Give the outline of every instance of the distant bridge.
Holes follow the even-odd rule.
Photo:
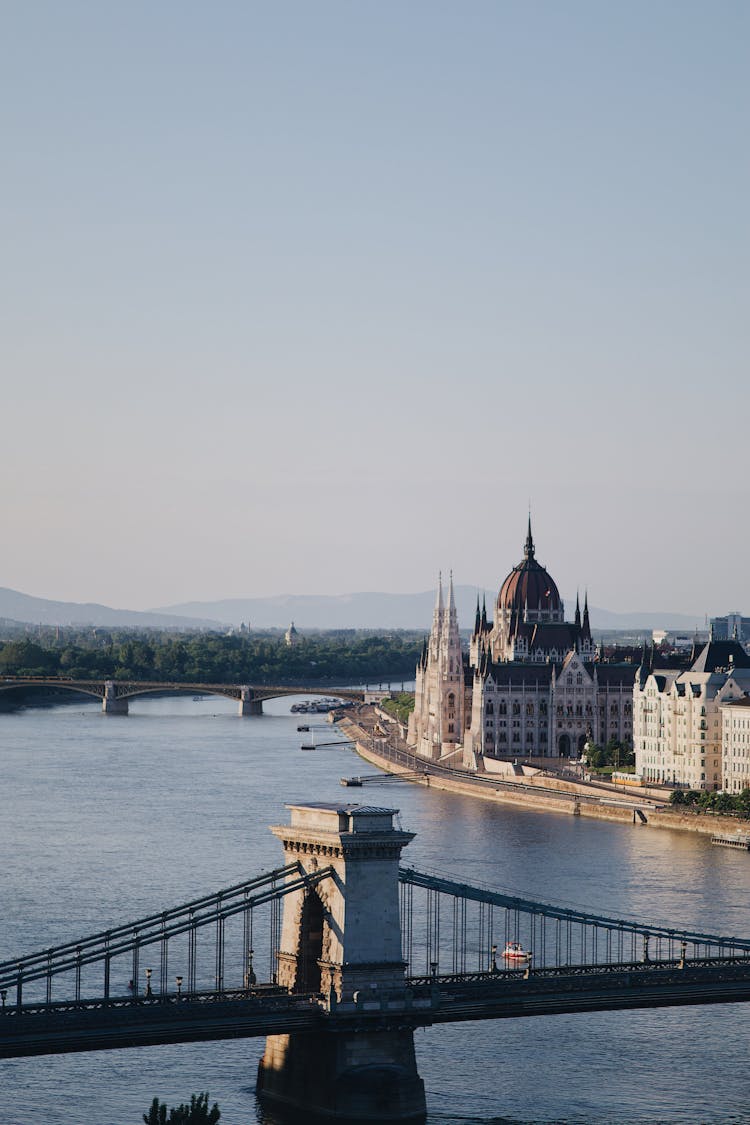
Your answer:
[[[229,683],[117,680],[88,680],[59,677],[5,677],[0,680],[0,692],[23,688],[65,690],[101,699],[104,713],[124,715],[128,713],[128,700],[140,696],[166,693],[221,696],[238,701],[240,716],[261,715],[263,700],[296,695],[317,695],[362,702],[367,697],[388,694],[380,692],[369,692],[359,689],[331,687],[244,685]]]
[[[323,803],[292,807],[292,825],[272,829],[284,844],[285,866],[188,903],[85,938],[0,963],[0,1058],[258,1036],[269,1037],[259,1075],[259,1093],[269,1099],[338,1113],[344,1095],[353,1109],[385,1100],[381,1120],[412,1121],[424,1112],[424,1091],[416,1070],[412,1038],[414,1028],[461,1021],[750,1001],[750,940],[606,916],[536,901],[398,866],[400,852],[413,835],[390,823],[395,810]],[[266,982],[256,980],[261,963],[269,965]]]

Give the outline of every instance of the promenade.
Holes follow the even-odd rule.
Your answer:
[[[564,777],[554,769],[554,760],[550,760],[549,772],[509,779],[507,775],[474,772],[443,765],[416,755],[408,750],[398,723],[374,706],[362,705],[337,721],[337,726],[352,740],[359,756],[388,774],[402,776],[411,783],[500,803],[511,803],[544,812],[586,817],[635,826],[679,830],[708,835],[738,832],[746,823],[730,816],[702,815],[674,810],[665,797],[660,798],[650,789],[628,792],[603,781],[590,782]]]

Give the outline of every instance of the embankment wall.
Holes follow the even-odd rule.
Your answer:
[[[611,822],[710,835],[716,833],[734,833],[750,829],[744,822],[732,817],[681,812],[670,808],[655,809],[646,802],[641,805],[636,801],[628,805],[610,804],[607,800],[616,800],[617,796],[600,798],[584,793],[573,783],[547,778],[528,778],[500,786],[500,778],[452,776],[445,773],[431,772],[413,783],[495,802],[512,804],[540,811],[582,816]],[[394,762],[375,752],[366,742],[367,733],[347,717],[338,724],[354,742],[359,756],[384,771],[393,774],[413,774],[413,767]],[[645,822],[635,810],[641,809]]]

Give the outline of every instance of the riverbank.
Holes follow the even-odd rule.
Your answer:
[[[411,783],[499,803],[513,804],[537,811],[577,816],[637,826],[690,832],[706,835],[741,832],[744,823],[730,816],[704,815],[676,810],[655,800],[653,796],[626,794],[613,790],[607,795],[603,785],[592,786],[561,779],[537,776],[508,781],[497,775],[480,775],[441,766],[410,754],[394,735],[388,738],[374,736],[375,725],[357,722],[353,715],[337,720],[337,725],[352,741],[358,755],[372,765],[389,774],[403,776]]]

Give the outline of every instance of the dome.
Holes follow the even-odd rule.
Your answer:
[[[523,560],[512,570],[503,583],[497,601],[498,612],[507,611],[523,614],[527,607],[531,613],[541,609],[545,616],[552,615],[553,619],[562,614],[562,604],[557,586],[547,570],[534,557],[535,552],[529,520],[529,525]]]

